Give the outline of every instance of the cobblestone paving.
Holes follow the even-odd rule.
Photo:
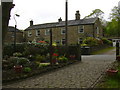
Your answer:
[[[4,87],[7,88],[89,88],[97,79],[106,69],[108,66],[109,65],[113,62],[114,62],[115,58],[115,55],[91,55],[89,56],[82,56],[82,61],[78,63],[62,68],[53,72],[50,72],[44,75],[42,75],[26,79],[23,81],[18,82],[3,86],[4,89]]]

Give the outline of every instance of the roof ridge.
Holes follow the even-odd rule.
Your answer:
[[[65,21],[60,21],[62,22],[56,22],[48,23],[38,24],[30,26],[24,30],[30,29],[43,28],[49,28],[56,27],[65,26]],[[80,25],[86,24],[90,24],[95,23],[95,22],[97,19],[97,17],[93,18],[89,18],[85,19],[84,18],[79,20],[68,20],[68,25],[70,26],[75,25],[79,25],[82,24]]]
[[[84,20],[93,19],[97,19],[99,17],[94,17],[92,18],[85,18],[78,20],[68,20],[68,22],[71,21],[77,21]],[[49,23],[44,23],[32,25],[34,26],[41,25],[52,24],[61,23],[59,22],[53,22]],[[60,22],[64,22],[66,21],[62,21]]]

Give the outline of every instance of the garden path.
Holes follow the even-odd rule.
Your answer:
[[[104,73],[110,64],[115,61],[115,57],[114,53],[110,54],[112,53],[107,53],[107,55],[87,55],[82,56],[82,61],[66,67],[64,67],[55,71],[47,73],[47,74],[42,75],[34,77],[29,78],[22,81],[20,81],[16,83],[12,83],[7,85],[3,85],[3,88],[90,88],[103,73],[103,71]],[[111,52],[112,52],[115,50],[111,50]]]

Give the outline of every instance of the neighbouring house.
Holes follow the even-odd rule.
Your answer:
[[[76,44],[82,42],[83,39],[87,37],[92,37],[99,38],[103,37],[103,31],[101,23],[99,19],[99,18],[95,17],[97,18],[81,19],[80,20],[80,15],[79,11],[76,11],[75,18],[75,20],[68,20],[68,44]],[[27,42],[35,42],[41,40],[49,41],[50,39],[50,29],[52,30],[52,34],[53,42],[55,42],[59,44],[63,44],[64,46],[65,42],[65,21],[62,21],[61,17],[59,20],[58,18],[58,22],[51,23],[47,23],[43,24],[33,25],[33,21],[31,19],[30,24],[30,25],[26,30],[25,28],[24,35],[25,37]]]
[[[5,43],[14,43],[14,41],[15,37],[14,39],[15,33],[15,27],[11,26],[8,26],[8,31],[5,37],[5,41],[4,39]],[[23,41],[23,32],[17,29],[16,30],[16,43],[22,43]]]

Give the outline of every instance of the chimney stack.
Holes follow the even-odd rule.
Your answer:
[[[61,22],[62,21],[61,16],[58,20],[58,22]]]
[[[30,21],[30,26],[34,25],[33,24],[33,20]]]
[[[80,10],[76,11],[75,18],[76,20],[80,20],[80,15],[79,11]]]

